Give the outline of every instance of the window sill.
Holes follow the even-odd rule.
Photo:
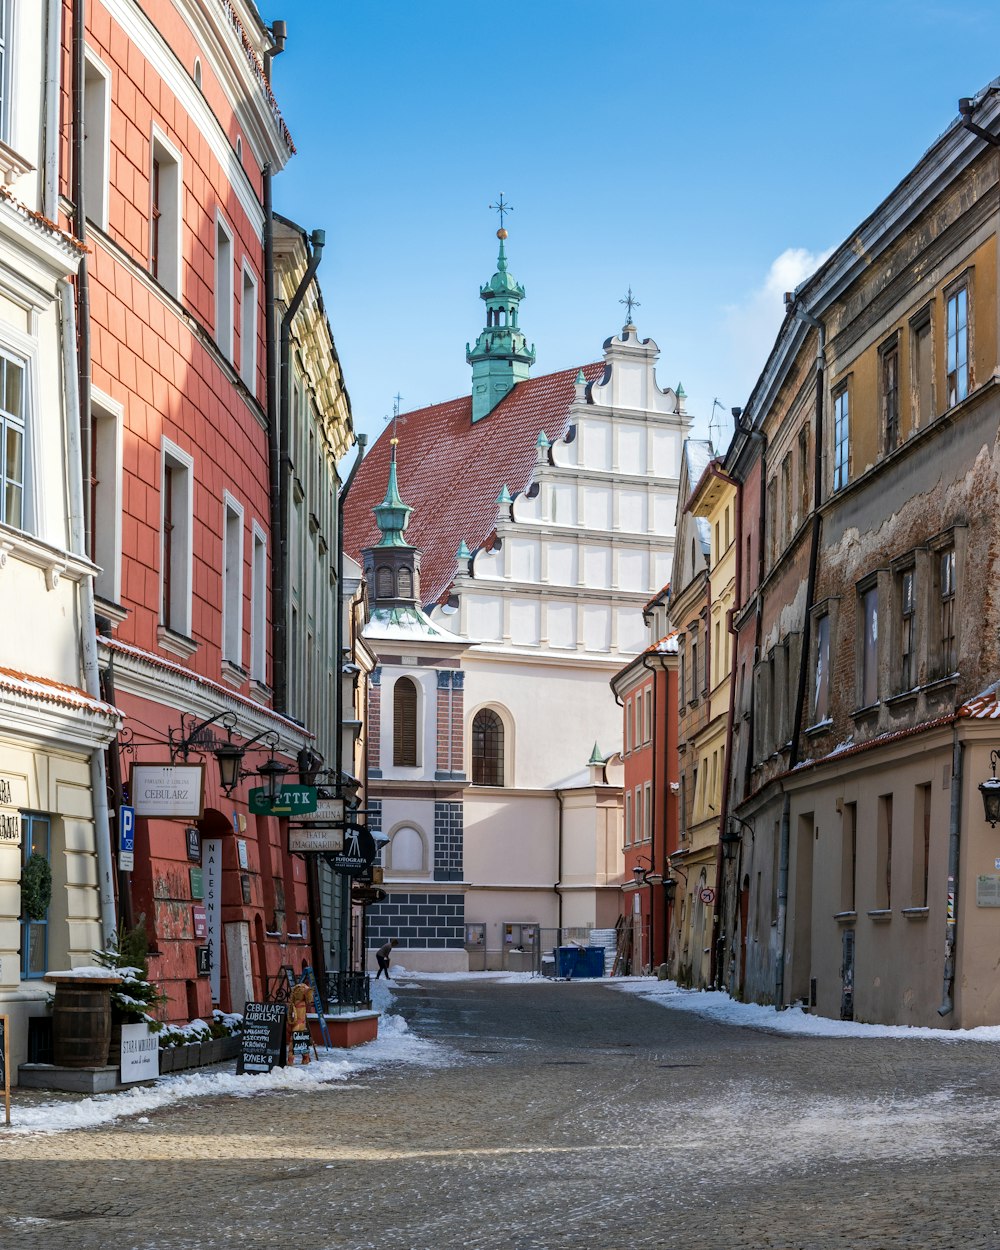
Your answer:
[[[20,155],[6,143],[0,141],[0,175],[4,184],[9,186],[19,177],[28,172],[34,171],[36,167],[28,160]]]
[[[197,650],[199,645],[194,639],[169,629],[160,624],[157,631],[157,640],[162,649],[183,659],[189,659]]]
[[[111,625],[112,631],[128,618],[130,608],[98,595],[95,598],[95,607],[96,615],[106,617]]]
[[[269,705],[272,697],[272,689],[264,683],[252,677],[249,684],[249,689],[250,697],[259,703]]]
[[[827,732],[832,731],[833,726],[833,722],[832,718],[826,718],[806,728],[805,732],[808,737],[815,737]]]
[[[853,924],[857,918],[857,912],[853,910],[835,913],[833,918],[838,924],[843,925]]]
[[[875,923],[885,923],[891,920],[892,914],[892,909],[874,909],[867,912],[867,916]]]
[[[856,720],[869,720],[876,717],[881,705],[879,701],[875,703],[856,708],[850,714],[852,719]]]
[[[958,672],[954,672],[926,683],[921,687],[921,691],[925,693],[932,693],[938,690],[956,686],[960,676]]]
[[[223,659],[221,665],[221,672],[223,680],[228,684],[237,688],[241,687],[246,683],[247,677],[247,671],[238,664],[228,659]]]
[[[891,707],[900,707],[914,704],[919,696],[920,690],[919,686],[912,689],[898,693],[886,699],[887,705]]]
[[[902,909],[902,914],[906,919],[919,921],[928,919],[930,907],[924,907],[914,907]]]

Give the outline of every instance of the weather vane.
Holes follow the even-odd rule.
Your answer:
[[[633,308],[641,306],[640,302],[634,297],[630,286],[626,297],[619,299],[619,303],[627,306],[627,315],[628,319],[627,324],[632,324],[633,318]]]
[[[398,425],[405,422],[405,418],[400,418],[400,412],[402,397],[398,392],[394,399],[393,410],[391,418],[387,415],[383,420],[392,422],[391,446],[395,447],[398,442]]]
[[[500,192],[497,204],[490,204],[488,208],[499,213],[500,219],[500,226],[501,230],[505,230],[504,215],[513,211],[513,207],[509,203],[504,200],[503,192]]]

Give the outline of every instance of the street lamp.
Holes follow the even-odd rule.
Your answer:
[[[723,858],[726,863],[731,863],[736,859],[742,840],[741,833],[730,825],[720,837]]]
[[[231,741],[218,745],[213,752],[218,762],[221,786],[227,797],[231,796],[242,775],[241,765],[245,754],[245,748]]]
[[[636,886],[641,886],[645,881],[645,870],[640,865],[636,865],[632,870]]]
[[[289,765],[277,760],[273,755],[257,770],[259,776],[263,779],[268,804],[273,807],[276,803],[281,791],[283,778],[291,770]]]
[[[1000,752],[995,749],[990,753],[991,778],[985,780],[978,786],[983,798],[985,815],[985,819],[995,828],[1000,819],[1000,781],[996,777],[996,767]]]

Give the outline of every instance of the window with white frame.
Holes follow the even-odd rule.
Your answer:
[[[859,625],[860,629],[859,668],[859,690],[861,707],[870,707],[878,701],[878,590],[876,585],[872,584],[862,590],[859,597]]]
[[[627,847],[631,841],[631,794],[626,792],[624,798],[625,805],[624,812],[624,843]]]
[[[243,381],[252,393],[256,393],[257,347],[257,325],[258,313],[257,284],[253,274],[248,265],[244,264],[242,274],[240,341],[240,374]]]
[[[219,214],[216,219],[215,288],[215,336],[217,344],[225,357],[230,361],[233,355],[234,273],[233,234]]]
[[[12,106],[14,69],[13,46],[14,22],[14,0],[0,0],[0,140],[8,144],[12,143]]]
[[[182,193],[181,160],[179,152],[154,128],[151,147],[150,199],[150,270],[153,277],[173,296],[179,299],[181,294],[181,245]]]
[[[652,835],[652,800],[651,783],[646,783],[644,791],[644,818],[643,835],[645,840],[650,842]]]
[[[91,392],[91,471],[90,494],[91,522],[91,557],[100,570],[95,579],[95,594],[113,603],[119,602],[121,593],[122,487],[122,406],[95,390]]]
[[[29,529],[26,500],[26,446],[27,378],[26,362],[0,351],[0,487],[0,522],[18,529]]]
[[[108,222],[108,197],[109,189],[111,77],[109,70],[88,50],[85,54],[84,81],[84,165],[83,170],[84,204],[87,220],[106,231]]]
[[[848,388],[845,386],[837,392],[834,398],[834,444],[833,491],[839,491],[848,484],[850,471],[850,401]]]
[[[956,598],[956,554],[954,546],[936,553],[937,567],[936,571],[938,671],[941,676],[948,676],[957,670],[957,660],[955,608]]]
[[[161,623],[168,631],[190,637],[192,610],[191,602],[193,555],[193,458],[164,438],[162,448],[161,519]]]
[[[947,399],[949,407],[961,401],[967,396],[969,387],[969,354],[968,287],[963,285],[954,291],[947,299],[946,312]]]
[[[223,547],[222,626],[222,658],[240,667],[242,662],[243,574],[243,509],[227,491],[224,497]]]
[[[253,550],[251,572],[251,659],[250,673],[252,680],[262,684],[266,684],[266,642],[267,564],[266,536],[255,521],[253,528]]]
[[[901,692],[909,691],[917,685],[916,640],[916,572],[914,566],[901,571],[898,578],[899,608],[899,688]]]
[[[645,719],[644,732],[646,742],[652,742],[652,694],[651,690],[647,688],[644,698]]]

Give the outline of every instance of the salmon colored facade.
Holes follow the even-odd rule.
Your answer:
[[[304,864],[287,855],[285,829],[274,817],[248,815],[246,779],[226,796],[211,748],[230,736],[239,744],[263,734],[242,765],[254,771],[271,751],[291,769],[313,735],[271,708],[271,527],[265,298],[266,171],[277,172],[294,150],[267,83],[272,36],[247,0],[218,0],[211,4],[89,0],[82,76],[77,56],[71,4],[64,9],[61,190],[67,228],[84,237],[90,250],[77,298],[82,348],[90,352],[92,554],[102,570],[96,590],[106,694],[126,715],[130,736],[110,768],[114,807],[128,801],[131,766],[185,760],[170,747],[208,720],[187,758],[204,764],[204,813],[175,819],[137,819],[134,874],[119,873],[120,914],[126,922],[144,917],[150,941],[150,975],[170,997],[165,1013],[176,1019],[241,1008],[285,965],[312,963]],[[74,175],[74,100],[82,90],[85,125],[83,219],[74,207],[81,183]]]

